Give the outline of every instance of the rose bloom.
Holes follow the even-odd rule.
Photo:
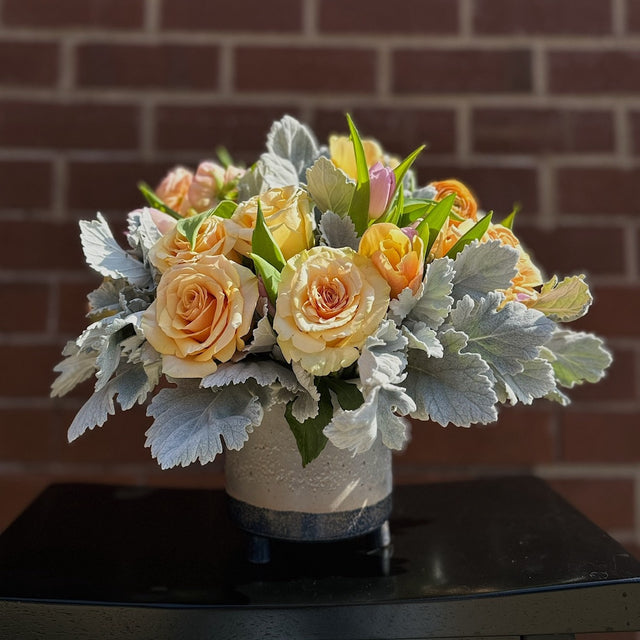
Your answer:
[[[433,182],[429,185],[435,188],[436,192],[435,200],[440,201],[452,193],[456,195],[452,209],[452,212],[457,216],[464,219],[470,219],[476,221],[478,218],[477,214],[478,206],[475,198],[471,192],[464,184],[457,180],[453,179]],[[452,220],[453,225],[458,221]]]
[[[281,274],[273,326],[282,352],[288,362],[298,362],[302,368],[313,375],[322,376],[349,366],[355,362],[367,337],[375,332],[387,312],[390,287],[369,259],[348,248],[341,249],[319,246],[296,255],[288,261]]]
[[[305,191],[296,186],[289,186],[280,188],[274,188],[239,204],[231,219],[237,225],[236,229],[237,237],[236,249],[241,254],[247,256],[251,251],[252,234],[256,224],[258,205],[259,200],[266,224],[283,254],[286,260],[303,250],[313,246],[314,242],[313,233],[313,218],[311,201]]]
[[[361,255],[369,257],[379,272],[390,285],[392,298],[396,298],[403,289],[410,288],[415,295],[422,281],[424,266],[424,244],[421,238],[415,233],[411,237],[393,223],[379,223],[372,225],[366,230],[361,239],[358,251]]]
[[[157,298],[144,313],[142,319],[142,329],[145,336],[154,349],[163,355],[163,373],[178,378],[200,378],[214,372],[217,368],[217,362],[225,362],[245,346],[243,339],[250,331],[253,316],[258,300],[258,280],[251,270],[222,256],[204,256],[196,262],[178,264],[162,274],[157,290]]]
[[[195,261],[205,254],[216,255],[224,255],[233,260],[239,261],[239,255],[234,251],[235,239],[235,224],[227,220],[214,216],[209,216],[200,226],[196,235],[195,245],[192,250],[188,240],[179,230],[178,225],[174,224],[151,248],[149,252],[149,261],[162,273],[178,263]]]
[[[203,161],[199,165],[188,190],[188,202],[195,212],[202,212],[214,207],[224,198],[233,199],[236,194],[236,188],[239,178],[244,174],[244,170],[233,166],[225,168],[211,161]]]
[[[170,208],[184,216],[187,216],[190,206],[188,197],[188,193],[193,177],[193,173],[184,167],[176,167],[168,173],[157,187],[155,191],[155,195]]]
[[[335,166],[343,171],[353,180],[357,180],[357,168],[354,148],[352,142],[348,136],[342,136],[332,135],[329,139],[329,148],[331,160]],[[369,139],[362,140],[367,166],[370,170],[378,161],[382,163],[384,159],[382,150],[380,146],[376,141]]]

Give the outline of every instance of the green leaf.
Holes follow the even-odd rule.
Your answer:
[[[512,212],[505,218],[500,222],[501,225],[511,230],[513,229],[513,225],[515,217],[520,210],[522,206],[518,203],[514,204]]]
[[[452,207],[455,201],[456,194],[451,194],[436,203],[434,207],[428,212],[423,221],[427,222],[429,226],[429,238],[426,249],[428,254],[432,247],[441,229],[451,214]]]
[[[215,209],[211,210],[211,214],[216,216],[220,218],[227,219],[231,218],[237,207],[236,203],[230,200],[223,200],[215,207]]]
[[[393,170],[396,178],[396,192],[401,186],[405,176],[407,172],[413,164],[417,157],[424,149],[426,145],[422,145],[416,149],[406,158]]]
[[[222,146],[218,146],[216,149],[216,154],[225,169],[234,164],[230,154],[226,148]]]
[[[143,182],[139,182],[137,186],[149,204],[149,205],[158,210],[171,216],[177,220],[181,220],[182,216],[178,213],[169,207],[158,197],[150,186]]]
[[[361,138],[349,114],[347,114],[347,120],[354,149],[356,162],[357,174],[357,179],[356,188],[349,207],[349,215],[353,222],[357,232],[361,237],[368,225],[368,215],[370,196],[369,172],[365,154]]]
[[[447,253],[447,257],[454,258],[468,244],[475,240],[480,240],[488,228],[492,217],[492,211],[476,223],[470,230],[465,233]]]
[[[260,256],[252,253],[248,254],[252,258],[256,270],[263,282],[268,296],[271,303],[275,304],[277,298],[278,288],[281,279],[279,270]]]
[[[266,223],[259,199],[258,202],[256,222],[252,237],[252,252],[259,256],[275,268],[280,273],[286,262],[281,250],[275,241]]]
[[[205,220],[211,215],[212,211],[206,211],[197,215],[180,219],[177,224],[177,229],[188,241],[192,252],[195,248],[197,235],[199,229]]]
[[[321,380],[335,394],[340,405],[345,410],[354,410],[360,407],[364,400],[362,393],[356,385],[339,378],[331,377],[326,377]],[[319,382],[320,388],[322,386]]]
[[[434,201],[424,200],[405,200],[404,205],[398,226],[403,227],[408,226],[415,221],[425,217],[430,208],[434,205]]]
[[[327,444],[327,438],[323,433],[324,428],[328,425],[333,416],[333,407],[328,389],[321,390],[319,405],[319,411],[317,417],[308,419],[301,423],[293,416],[292,411],[293,401],[288,403],[285,410],[285,417],[294,436],[302,459],[302,465],[305,466],[318,457]]]
[[[588,286],[584,280],[584,274],[565,278],[559,284],[556,276],[543,285],[539,295],[530,306],[543,313],[548,317],[557,322],[569,322],[577,319],[586,314],[592,302],[592,298]]]
[[[395,205],[390,207],[387,212],[374,221],[376,223],[390,223],[398,225],[404,208],[404,191],[400,190],[397,194],[397,197]]]
[[[423,254],[422,258],[424,259],[432,242],[431,238],[432,236],[428,221],[427,219],[423,219],[416,228],[416,232],[423,242]]]

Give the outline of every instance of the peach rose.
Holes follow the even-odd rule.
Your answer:
[[[239,257],[233,249],[235,244],[235,232],[229,231],[236,226],[229,221],[215,216],[209,216],[200,226],[196,236],[194,248],[192,249],[188,240],[180,231],[178,225],[174,224],[151,248],[149,252],[149,261],[162,273],[179,263],[188,262],[193,262],[205,254],[216,255],[224,255],[236,261]]]
[[[197,212],[202,212],[213,208],[223,199],[234,199],[237,194],[236,189],[238,181],[243,174],[245,170],[232,166],[225,168],[211,161],[203,161],[199,165],[188,190],[188,199],[191,207]]]
[[[177,264],[162,275],[157,290],[157,298],[143,314],[142,330],[150,345],[163,356],[163,373],[178,378],[201,378],[217,370],[217,362],[226,362],[245,346],[243,338],[249,333],[258,298],[258,280],[251,270],[220,255],[206,256],[195,262]]]
[[[390,287],[369,259],[348,248],[341,249],[319,246],[299,253],[287,262],[281,274],[273,326],[282,352],[288,362],[298,362],[302,368],[313,375],[322,376],[349,366],[355,362],[367,337],[375,332],[387,312]]]
[[[156,196],[170,208],[184,216],[187,215],[190,207],[188,196],[188,192],[193,178],[193,173],[187,169],[179,166],[175,168],[168,173],[157,187],[155,191]]]
[[[456,216],[465,219],[477,220],[478,205],[475,198],[469,189],[460,181],[453,179],[439,181],[433,182],[429,185],[435,188],[436,192],[435,200],[439,201],[451,194],[455,194],[455,198],[452,211]],[[453,225],[458,221],[452,220]]]
[[[378,223],[369,227],[362,236],[358,250],[360,254],[370,258],[377,269],[390,285],[392,298],[396,298],[403,289],[410,288],[415,294],[422,281],[424,266],[424,244],[421,238],[416,234],[411,237],[393,223]]]
[[[311,202],[306,192],[295,185],[279,188],[274,188],[239,204],[231,219],[236,224],[237,239],[236,248],[239,253],[246,256],[251,252],[252,236],[257,217],[258,200],[265,219],[266,224],[283,254],[286,260],[303,250],[314,245],[313,231],[314,225]]]

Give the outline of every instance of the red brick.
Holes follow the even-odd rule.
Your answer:
[[[0,409],[0,456],[0,462],[46,462],[52,459],[52,446],[54,442],[54,429],[55,417],[53,412],[49,409],[36,409],[22,408],[20,409]]]
[[[363,49],[308,47],[240,47],[235,51],[236,89],[243,91],[257,91],[276,92],[283,91],[299,93],[330,93],[339,92],[355,94],[372,93],[376,85],[376,55],[373,50]],[[265,69],[278,71],[265,73]]]
[[[16,208],[23,209],[44,208],[50,206],[52,193],[52,168],[48,162],[32,161],[11,161],[5,160],[0,162],[0,208]]]
[[[99,286],[101,278],[97,273],[95,277],[84,279],[78,282],[62,282],[58,284],[59,297],[58,326],[58,331],[65,334],[78,335],[90,323],[86,316],[88,309],[88,304],[87,295],[92,291]]]
[[[558,206],[560,211],[564,213],[597,214],[601,215],[622,214],[635,215],[640,208],[640,192],[637,187],[640,180],[640,170],[635,169],[599,168],[568,168],[558,169],[557,174]]]
[[[640,50],[610,50],[599,49],[591,50],[551,51],[548,58],[549,72],[548,70],[550,92],[564,94],[601,94],[638,93],[640,89]]]
[[[523,221],[538,211],[537,171],[532,168],[462,166],[431,164],[428,152],[420,157],[416,163],[420,185],[425,185],[433,181],[453,178],[457,178],[466,184],[476,196],[481,206],[486,210],[491,210],[495,212],[495,219],[500,220],[510,213],[515,203],[519,203],[523,206],[519,217]]]
[[[605,377],[596,384],[587,383],[570,389],[562,389],[572,401],[576,410],[590,410],[590,404],[606,402],[632,402],[637,400],[636,390],[637,370],[635,352],[619,349],[614,349],[608,344],[609,349],[613,354],[613,362],[606,372]],[[571,329],[581,329],[580,321],[571,325]],[[599,336],[606,339],[608,337],[605,332],[600,331]]]
[[[83,268],[84,262],[79,235],[79,227],[75,222],[55,223],[40,221],[36,224],[28,221],[11,220],[3,222],[3,232],[7,237],[18,238],[28,238],[29,250],[27,251],[22,243],[8,243],[0,254],[0,268],[19,269],[25,271],[31,270],[74,269]]]
[[[5,24],[11,26],[42,27],[99,27],[134,28],[143,26],[144,8],[143,0],[57,0],[53,3],[43,2],[39,0],[5,0],[3,4],[2,18]]]
[[[520,225],[517,218],[514,230],[536,263],[547,274],[555,273],[560,277],[582,273],[589,275],[623,275],[625,271],[624,232],[622,228],[589,228],[567,225],[562,225],[549,229],[539,229],[534,227]],[[606,234],[609,250],[602,252],[603,234]],[[571,244],[571,250],[567,252],[567,243]]]
[[[171,44],[153,45],[86,44],[78,47],[78,86],[83,87],[124,87],[136,89],[163,88],[169,90],[214,90],[218,83],[218,62],[219,50],[217,46],[175,45]]]
[[[429,422],[425,423],[414,421],[411,433],[411,440],[406,451],[402,456],[404,463],[462,465],[528,465],[553,461],[554,449],[553,435],[551,429],[550,413],[543,410],[516,408],[503,408],[497,423],[485,426],[475,425],[470,428],[463,428],[452,425],[444,428],[437,424]]]
[[[0,85],[9,86],[52,86],[56,84],[58,71],[58,47],[55,43],[44,42],[2,41],[0,45]]]
[[[160,149],[183,150],[195,150],[214,158],[214,151],[219,145],[228,149],[235,161],[243,160],[247,164],[252,164],[265,149],[266,137],[272,123],[286,114],[297,116],[297,109],[290,106],[168,106],[160,106],[156,112],[156,141]]]
[[[90,149],[134,149],[138,142],[138,132],[139,114],[136,108],[128,106],[84,103],[78,104],[58,104],[17,101],[0,102],[0,138],[5,146],[71,149],[77,148]]]
[[[474,31],[483,34],[494,34],[589,35],[600,35],[612,32],[612,10],[610,1],[602,0],[564,0],[560,2],[553,0],[475,0],[473,21]]]
[[[405,156],[421,144],[428,145],[423,154],[440,153],[452,153],[455,149],[455,113],[448,109],[398,108],[390,109],[384,108],[368,107],[349,110],[362,136],[377,139],[388,153]],[[315,130],[321,142],[326,142],[330,133],[347,134],[345,111],[321,109],[316,112]]]
[[[640,315],[640,286],[626,285],[600,285],[591,287],[594,298],[594,303],[586,316],[579,320],[580,329],[599,332],[611,337],[640,337],[640,324],[637,320]]]
[[[634,489],[632,480],[621,478],[558,478],[547,480],[553,489],[559,493],[596,524],[605,530],[618,529],[629,529],[634,527]]]
[[[155,187],[171,166],[164,163],[125,162],[74,161],[69,164],[69,175],[67,197],[68,206],[74,210],[81,210],[84,215],[94,216],[96,211],[115,210],[119,213],[113,220],[124,220],[127,212],[145,204],[144,199],[136,186],[141,180]]]
[[[613,463],[629,463],[640,462],[640,417],[637,413],[609,413],[564,411],[560,415],[562,459],[572,462]]]
[[[6,398],[19,397],[48,397],[50,386],[55,376],[52,370],[54,365],[61,359],[60,354],[61,349],[54,345],[24,344],[26,345],[3,345],[1,350],[2,364],[0,368],[0,393]]]
[[[614,127],[612,113],[607,111],[594,111],[547,109],[507,109],[493,108],[474,110],[472,126],[474,151],[486,153],[558,153],[595,151],[600,152],[613,151],[615,144]]]
[[[49,294],[49,287],[45,284],[34,282],[17,283],[16,282],[3,283],[0,289],[0,310],[14,310],[14,313],[0,313],[0,332],[6,332],[33,333],[46,331]]]
[[[242,32],[293,32],[302,30],[302,2],[298,0],[271,0],[267,3],[260,0],[245,0],[235,3],[231,2],[224,5],[206,0],[165,0],[162,5],[161,24],[164,29],[183,29],[191,32],[201,30],[217,32],[223,31]]]
[[[531,56],[529,51],[514,48],[509,50],[465,49],[402,49],[395,52],[392,59],[392,90],[400,94],[422,93],[439,95],[449,93],[525,93],[531,91]]]
[[[629,32],[636,33],[640,31],[640,0],[626,0],[627,20],[627,27]]]
[[[633,151],[636,155],[640,155],[640,111],[631,111],[629,115],[632,139]]]
[[[351,0],[347,2],[340,0],[320,0],[318,22],[320,31],[331,33],[378,33],[382,34],[397,33],[405,35],[410,34],[437,34],[456,33],[458,26],[458,3],[447,0],[397,0],[392,3],[381,2],[375,3],[365,0]]]

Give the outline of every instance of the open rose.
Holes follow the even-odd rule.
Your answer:
[[[158,198],[173,210],[184,216],[188,213],[190,206],[188,196],[188,192],[193,179],[193,173],[187,169],[179,166],[170,171],[163,179],[156,188],[155,193]]]
[[[187,238],[181,233],[179,225],[175,224],[152,246],[149,252],[149,258],[152,264],[162,273],[178,263],[194,261],[204,254],[217,255],[224,255],[236,261],[239,257],[233,249],[235,242],[235,234],[229,231],[235,225],[229,221],[215,216],[209,216],[199,227],[196,235],[194,247],[192,249]]]
[[[200,378],[214,372],[217,368],[217,362],[227,362],[238,351],[245,347],[243,337],[249,333],[258,298],[258,282],[256,277],[249,269],[219,255],[205,256],[195,262],[177,264],[162,275],[157,290],[157,298],[143,314],[142,331],[153,348],[163,355],[163,373],[178,378]]]
[[[391,298],[397,297],[402,290],[409,287],[415,294],[422,282],[424,258],[424,243],[416,233],[409,235],[392,223],[378,223],[371,226],[366,230],[361,239],[358,251],[361,255],[369,257],[377,269],[389,284],[391,288]]]
[[[303,250],[313,246],[313,218],[310,198],[305,191],[296,186],[288,186],[280,188],[273,188],[240,204],[235,211],[231,220],[239,226],[236,248],[241,255],[248,255],[251,251],[252,234],[255,227],[259,201],[266,224],[283,254],[284,258],[288,259]]]
[[[273,326],[282,352],[288,362],[297,362],[311,375],[322,376],[354,364],[367,337],[375,332],[386,313],[389,302],[389,286],[369,259],[348,248],[341,249],[319,246],[298,254],[288,261],[281,274]]]

